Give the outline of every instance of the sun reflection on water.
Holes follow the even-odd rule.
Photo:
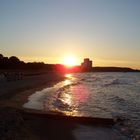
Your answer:
[[[71,81],[67,79],[64,81],[64,86],[70,85],[71,83]]]
[[[72,74],[66,74],[65,77],[68,78],[72,78]]]
[[[62,93],[61,96],[61,101],[63,101],[66,105],[67,103],[70,107],[72,104],[72,96],[68,94],[64,93]]]
[[[57,112],[60,112],[68,116],[81,116],[83,115],[82,112],[79,112],[79,106],[80,106],[86,102],[87,102],[87,101],[89,97],[89,92],[87,87],[85,86],[87,85],[80,84],[79,81],[76,80],[72,74],[67,74],[65,75],[66,79],[63,83],[63,87],[60,91],[58,95],[58,100],[55,101],[58,102],[58,106],[56,106],[57,110]]]
[[[64,82],[64,86],[66,86],[72,84],[72,80],[74,79],[72,74],[67,74],[65,75],[66,79]]]
[[[47,110],[53,111],[57,113],[61,113],[68,116],[82,116],[84,115],[79,109],[82,104],[86,103],[89,97],[89,91],[87,86],[81,83],[71,74],[66,74],[65,76],[66,78],[62,83],[58,85],[57,89],[54,94],[55,96],[55,97],[51,99],[50,97],[49,101],[50,101],[48,105],[48,102],[45,102],[45,106],[48,106],[49,109]]]

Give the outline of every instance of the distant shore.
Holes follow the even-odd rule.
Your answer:
[[[15,71],[19,72],[22,71],[37,71],[35,70],[42,71],[51,71],[68,73],[79,72],[140,72],[140,70],[138,69],[133,69],[128,67],[110,66],[103,67],[97,66],[92,65],[92,60],[88,59],[90,58],[85,58],[83,63],[80,65],[69,67],[63,64],[47,64],[43,62],[26,62],[22,61],[17,57],[16,56],[6,57],[1,54],[0,55],[0,75],[3,72],[8,71],[6,72]]]

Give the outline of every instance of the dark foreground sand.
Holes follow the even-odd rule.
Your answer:
[[[104,125],[96,123],[96,121],[92,123],[88,123],[85,121],[78,121],[71,119],[62,118],[56,115],[55,117],[51,117],[48,115],[37,115],[35,114],[22,112],[16,109],[10,108],[1,108],[0,111],[0,138],[3,140],[132,140],[126,136],[122,135],[119,131],[115,130],[112,129],[112,125]]]
[[[22,106],[27,100],[29,95],[33,94],[35,91],[40,90],[49,86],[51,86],[65,77],[54,73],[47,73],[49,74],[26,77],[20,81],[6,82],[0,83],[0,139],[3,140],[129,140],[133,139],[123,135],[120,132],[113,128],[113,124],[112,120],[107,120],[89,121],[89,119],[85,120],[80,118],[78,119],[70,119],[66,117],[61,117],[57,115],[52,116],[46,113],[44,114],[37,111],[23,109]]]

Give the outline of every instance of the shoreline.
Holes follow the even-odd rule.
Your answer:
[[[58,77],[52,73],[52,75],[51,76],[49,72],[49,75],[37,76],[33,76],[29,77],[26,79],[19,82],[22,84],[28,81],[24,86],[26,87],[20,89],[16,89],[16,84],[17,81],[13,84],[9,82],[8,84],[10,84],[15,85],[15,90],[12,91],[13,87],[12,89],[7,87],[7,93],[4,98],[3,96],[0,100],[0,116],[1,120],[5,122],[6,125],[2,126],[3,129],[1,130],[0,135],[4,129],[8,129],[8,134],[4,132],[5,133],[4,138],[11,137],[11,139],[15,137],[20,140],[54,140],[60,139],[63,140],[67,139],[68,140],[83,140],[88,138],[89,137],[96,139],[103,140],[109,140],[107,139],[113,140],[117,139],[124,140],[131,140],[117,131],[112,129],[113,124],[105,125],[99,125],[95,125],[96,120],[92,124],[90,120],[88,124],[86,120],[85,123],[83,118],[80,122],[78,118],[70,119],[70,118],[66,116],[62,117],[57,114],[53,116],[46,113],[46,115],[42,114],[38,115],[36,114],[41,112],[33,109],[33,113],[29,110],[22,107],[23,104],[27,101],[29,96],[33,94],[34,92],[39,91],[45,88],[50,87],[59,82],[65,79],[63,75],[57,75]],[[12,121],[9,121],[10,118],[12,118]],[[84,139],[81,137],[83,134]],[[104,122],[105,124],[105,120],[101,120]],[[31,86],[26,86],[26,84],[29,85]],[[32,81],[34,83],[29,83]],[[14,129],[11,127],[13,125]],[[6,95],[10,94],[10,96]],[[111,121],[112,123],[112,120],[108,120]],[[86,135],[89,134],[90,136]],[[44,77],[47,76],[47,78]],[[14,124],[13,122],[14,119]]]
[[[51,87],[57,83],[65,79],[64,75],[51,72],[52,73],[48,73],[39,75],[27,76],[23,78],[24,79],[18,81],[14,81],[6,82],[7,81],[1,82],[0,80],[0,107],[2,104],[2,102],[6,102],[6,99],[9,103],[9,99],[12,103],[12,101],[16,102],[20,102],[24,103],[23,102],[28,99],[26,98],[34,93],[34,92],[43,90],[45,88]],[[18,103],[17,105],[19,105]],[[16,99],[18,100],[15,100]]]

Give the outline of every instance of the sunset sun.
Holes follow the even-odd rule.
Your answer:
[[[65,57],[63,61],[63,63],[64,65],[69,67],[74,66],[77,64],[77,60],[76,57],[72,56],[67,56],[69,57]]]

